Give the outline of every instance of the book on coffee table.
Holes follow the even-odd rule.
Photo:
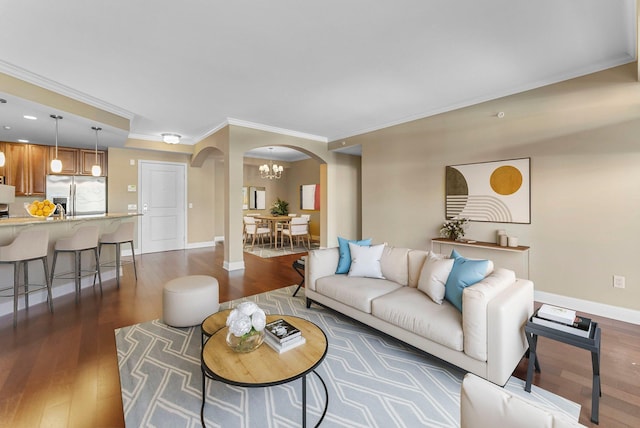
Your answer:
[[[301,337],[301,331],[283,319],[279,319],[266,324],[265,329],[265,337],[271,338],[274,342],[280,344],[292,340],[296,338]]]
[[[281,343],[278,342],[269,335],[265,334],[264,342],[277,352],[282,353],[297,347],[306,343],[306,339],[301,335],[294,338]]]
[[[560,322],[553,321],[538,317],[535,313],[531,320],[533,323],[558,330],[584,337],[589,338],[592,330],[592,322],[590,318],[580,316],[576,316],[573,323],[570,325]]]

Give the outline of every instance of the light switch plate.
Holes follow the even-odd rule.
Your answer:
[[[137,210],[137,204],[128,204],[128,209],[129,211],[133,211]]]
[[[137,186],[135,185],[128,185],[127,187],[127,191],[130,192],[136,192]]]

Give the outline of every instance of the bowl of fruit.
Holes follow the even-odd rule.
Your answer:
[[[50,217],[55,212],[56,208],[55,204],[50,201],[46,199],[43,201],[34,200],[33,202],[24,204],[25,209],[31,217],[42,218]]]

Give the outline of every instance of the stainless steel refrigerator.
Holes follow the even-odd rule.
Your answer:
[[[63,207],[68,215],[85,215],[104,214],[107,210],[107,190],[106,177],[80,176],[47,175],[46,190],[46,198],[54,203],[60,203]]]

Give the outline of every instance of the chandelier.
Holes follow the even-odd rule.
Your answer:
[[[273,160],[269,160],[269,164],[264,164],[259,167],[261,178],[266,179],[266,178],[271,179],[280,179],[284,169],[282,165],[273,164]],[[273,147],[268,149],[273,150]]]

